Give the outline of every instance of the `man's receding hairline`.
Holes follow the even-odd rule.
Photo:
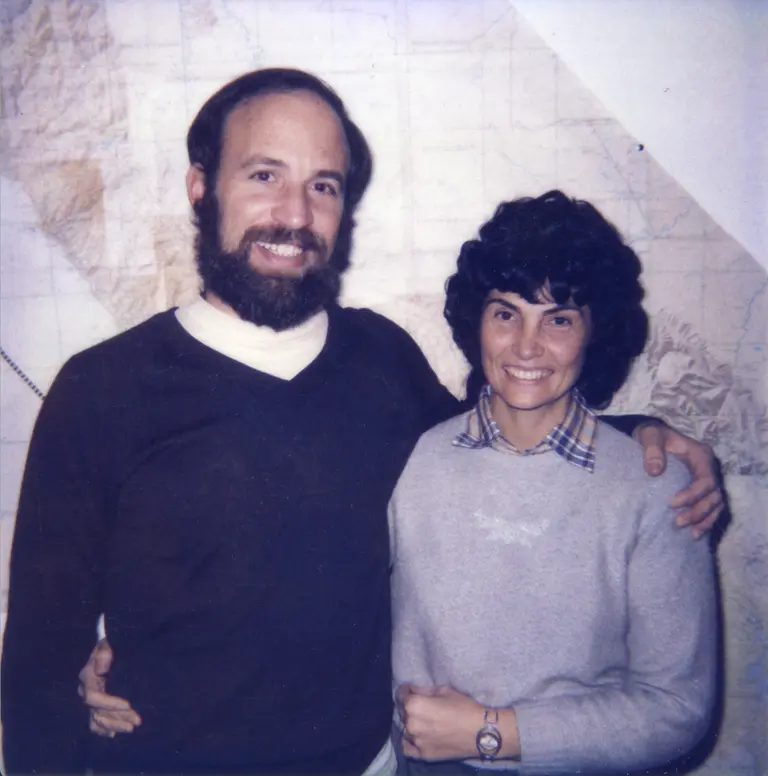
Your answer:
[[[249,104],[272,97],[277,96],[305,95],[315,99],[326,106],[336,119],[345,148],[346,162],[345,176],[348,175],[352,162],[352,155],[349,141],[342,118],[333,105],[321,95],[307,87],[291,88],[278,87],[254,94],[245,96],[233,106],[224,118],[221,131],[221,151],[223,152],[230,120],[235,113]]]

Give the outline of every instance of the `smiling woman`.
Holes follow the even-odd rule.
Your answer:
[[[641,266],[639,259],[611,224],[588,202],[568,199],[562,192],[553,191],[534,199],[529,198],[501,204],[491,220],[481,227],[478,238],[463,244],[455,273],[447,283],[445,313],[455,341],[473,369],[468,380],[468,393],[474,398],[485,381],[482,370],[478,332],[488,295],[493,291],[514,292],[530,304],[549,299],[551,304],[590,308],[590,336],[576,386],[591,407],[604,408],[626,378],[633,359],[643,351],[648,331],[647,317],[642,307],[643,289],[639,281]]]
[[[492,402],[493,415],[503,434],[520,449],[531,447],[564,417],[570,392],[579,377],[589,337],[589,307],[577,307],[574,303],[558,304],[553,302],[544,288],[534,305],[514,292],[492,291],[487,298],[481,324],[481,347],[483,371],[493,391]]]
[[[466,774],[488,767],[551,774],[639,771],[684,755],[704,734],[712,708],[714,684],[714,581],[709,549],[675,530],[668,502],[686,476],[676,461],[660,479],[651,482],[639,472],[640,447],[599,420],[590,409],[608,402],[644,345],[647,329],[638,257],[592,205],[557,192],[502,204],[475,240],[465,243],[447,289],[445,313],[456,341],[472,366],[467,393],[478,400],[474,409],[427,432],[418,443],[396,487],[389,510],[392,549],[393,665],[408,774]]]

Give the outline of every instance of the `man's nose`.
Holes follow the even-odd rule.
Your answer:
[[[312,222],[312,212],[308,194],[304,186],[287,186],[281,193],[273,209],[273,217],[275,221],[290,229],[297,229],[310,226]]]

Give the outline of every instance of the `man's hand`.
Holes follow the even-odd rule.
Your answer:
[[[676,495],[669,506],[681,510],[675,519],[678,526],[692,526],[693,536],[697,538],[711,530],[725,507],[725,498],[720,485],[717,462],[711,447],[690,438],[661,423],[649,421],[635,430],[634,436],[644,447],[644,470],[651,476],[659,476],[665,470],[667,453],[675,454],[686,464],[693,478],[692,484]]]
[[[404,726],[403,751],[407,757],[429,760],[458,760],[477,756],[475,737],[483,722],[485,709],[469,697],[448,686],[426,688],[403,683],[397,690],[397,699],[400,706]]]
[[[116,733],[131,733],[141,722],[141,718],[132,708],[128,701],[106,693],[106,678],[112,663],[113,653],[106,639],[102,639],[97,644],[79,675],[78,693],[90,710],[90,730],[94,733],[107,737],[114,737]]]

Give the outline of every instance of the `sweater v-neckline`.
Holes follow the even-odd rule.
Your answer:
[[[165,312],[167,321],[170,317],[173,337],[179,342],[178,351],[193,355],[198,355],[204,360],[214,359],[221,364],[222,372],[228,373],[238,381],[245,380],[249,382],[255,380],[265,385],[272,385],[276,387],[300,387],[308,380],[312,380],[312,376],[318,369],[322,369],[324,365],[339,346],[338,306],[333,306],[327,309],[328,319],[328,329],[324,344],[317,356],[295,375],[288,379],[273,375],[250,366],[200,341],[186,331],[176,317],[174,308]]]

